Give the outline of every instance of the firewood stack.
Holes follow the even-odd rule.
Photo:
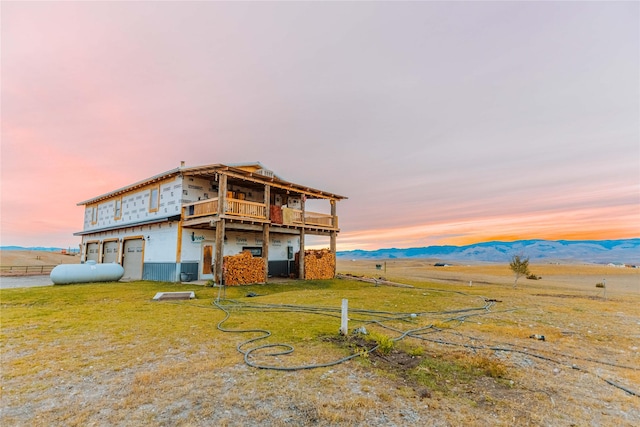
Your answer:
[[[263,258],[258,257],[253,257],[249,251],[244,251],[238,255],[228,256],[224,256],[223,263],[223,268],[225,285],[230,286],[259,283],[264,283],[265,277],[265,270]]]
[[[304,266],[305,274],[305,279],[309,280],[318,279],[330,279],[334,278],[335,268],[336,263],[335,254],[331,253],[328,249],[323,249],[319,250],[305,250]]]

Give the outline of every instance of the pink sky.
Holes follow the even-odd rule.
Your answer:
[[[83,209],[76,203],[178,166],[183,159],[189,165],[259,161],[285,179],[350,197],[337,205],[341,229],[338,250],[470,243],[496,239],[608,239],[640,237],[640,11],[638,2],[418,2],[392,3],[44,2],[1,2],[1,245],[76,247],[80,240],[72,235],[82,227]]]

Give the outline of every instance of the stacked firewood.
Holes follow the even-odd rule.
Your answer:
[[[334,278],[336,261],[335,258],[335,254],[331,253],[328,249],[323,249],[319,250],[305,250],[304,266],[305,274],[305,279],[309,280],[318,279],[330,279]]]
[[[255,257],[248,251],[244,251],[238,255],[228,256],[224,256],[223,261],[223,268],[225,285],[230,286],[257,283],[264,283],[265,277],[265,268],[263,259],[259,257]]]

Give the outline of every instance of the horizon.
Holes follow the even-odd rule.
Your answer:
[[[0,26],[2,44],[1,211],[0,245],[76,247],[80,239],[72,235],[83,228],[84,209],[76,204],[174,168],[184,160],[187,166],[258,161],[289,181],[349,197],[336,205],[341,231],[337,240],[338,251],[443,245],[464,246],[475,242],[530,240],[618,240],[640,235],[640,54],[639,2],[264,2],[3,2]],[[306,247],[324,246],[325,240],[308,239]]]
[[[372,252],[386,250],[393,250],[416,249],[430,247],[441,247],[445,246],[456,247],[462,247],[479,245],[491,243],[501,243],[506,244],[522,242],[544,241],[549,242],[570,242],[574,243],[583,242],[612,242],[632,240],[640,240],[640,237],[629,237],[631,238],[609,239],[576,239],[572,240],[564,239],[520,239],[508,241],[498,240],[481,241],[462,245],[432,245],[409,247],[396,247],[398,246],[375,248],[377,249],[363,249],[339,250],[336,252],[348,252],[357,251]],[[40,245],[34,246],[8,245],[0,245],[0,250],[5,250],[8,248],[21,248],[15,250],[49,250],[70,249],[73,251],[78,249],[71,246],[62,247],[58,246],[44,246]],[[305,249],[314,249],[309,247],[308,247]]]

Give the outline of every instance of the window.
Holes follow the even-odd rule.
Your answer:
[[[89,209],[91,209],[91,221],[92,225],[97,223],[98,221],[98,210],[97,206],[93,206]]]
[[[150,190],[149,212],[155,212],[159,210],[159,189],[160,188],[156,187]]]
[[[121,199],[116,199],[114,202],[114,219],[116,220],[121,219],[122,215],[122,199],[120,198]]]
[[[262,247],[252,247],[244,246],[242,249],[243,253],[245,251],[249,251],[252,255],[254,257],[261,257],[262,255]]]

